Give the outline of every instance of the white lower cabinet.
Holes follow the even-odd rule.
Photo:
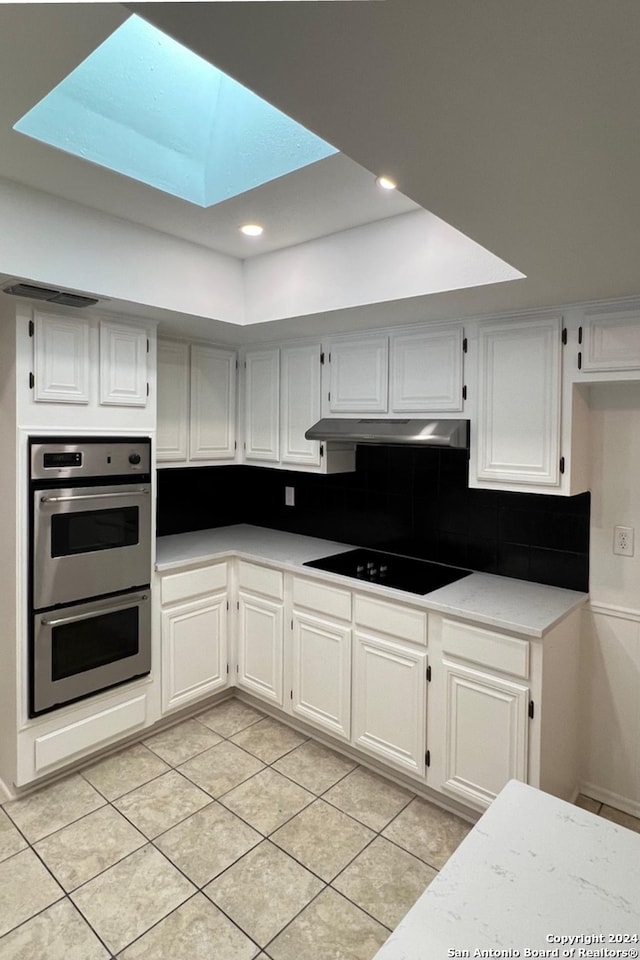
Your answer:
[[[283,606],[284,585],[282,572],[240,560],[238,567],[237,621],[236,672],[236,685],[282,708],[283,698],[284,611]]]
[[[228,611],[227,588],[227,563],[217,563],[161,577],[162,708],[164,713],[183,707],[225,687],[228,682],[227,633]]]
[[[431,735],[438,741],[432,752],[433,758],[428,778],[440,790],[445,790],[467,804],[487,806],[510,779],[526,780],[527,767],[529,687],[524,684],[471,667],[452,659],[444,658],[439,662],[441,697],[433,694],[434,709],[432,713]],[[435,710],[440,723],[436,727]]]
[[[356,630],[354,660],[353,745],[406,772],[422,777],[425,770],[426,703],[426,684],[427,650],[367,632]]]
[[[429,614],[430,681],[428,711],[428,750],[431,760],[426,780],[428,786],[476,810],[484,810],[512,777],[572,802],[579,782],[579,661],[581,610],[576,610],[535,641],[433,613]]]
[[[351,730],[351,596],[350,591],[294,576],[293,581],[292,649],[291,710],[295,715],[343,740],[349,741]]]

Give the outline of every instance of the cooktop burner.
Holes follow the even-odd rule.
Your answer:
[[[349,577],[423,595],[463,578],[473,571],[423,560],[361,548],[352,550],[307,562],[304,565]]]

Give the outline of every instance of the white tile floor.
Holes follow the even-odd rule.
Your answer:
[[[468,832],[470,825],[233,698],[86,768],[23,799],[6,803],[0,811],[0,960],[252,960],[369,960]],[[640,821],[581,797],[580,805],[640,831]]]

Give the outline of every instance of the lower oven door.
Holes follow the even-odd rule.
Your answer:
[[[151,615],[150,592],[146,590],[75,605],[34,615],[31,661],[31,694],[30,715],[33,716],[149,672],[151,660]]]
[[[43,609],[58,604],[68,603],[148,584],[151,578],[151,484],[140,484],[34,490],[32,556],[34,609]]]

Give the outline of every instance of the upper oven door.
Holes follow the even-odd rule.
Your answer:
[[[34,609],[39,609],[149,584],[151,573],[151,507],[150,484],[142,483],[133,485],[104,486],[34,490],[32,560]]]

